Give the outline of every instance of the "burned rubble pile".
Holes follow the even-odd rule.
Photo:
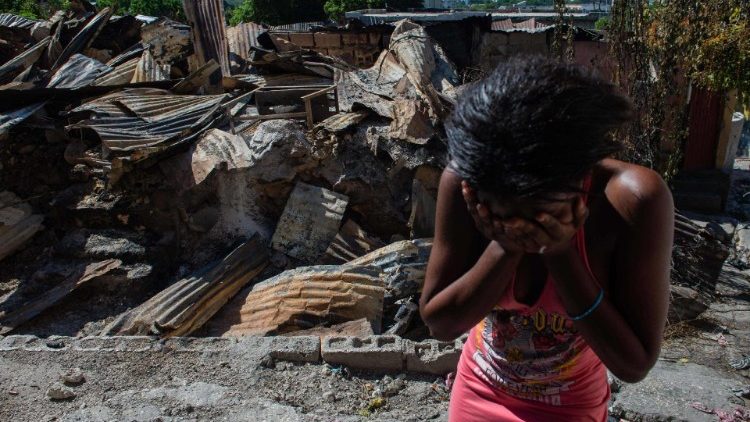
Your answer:
[[[461,88],[456,68],[421,26],[405,20],[395,25],[389,43],[372,67],[358,70],[335,58],[301,48],[252,24],[226,29],[222,1],[185,2],[188,22],[114,15],[110,9],[60,12],[45,22],[0,14],[0,108],[0,276],[0,334],[197,336],[352,335],[390,334],[418,340],[430,337],[419,317],[417,303],[431,246],[438,181],[447,159],[443,124]],[[678,225],[672,321],[694,317],[707,307],[728,249],[708,230],[681,219]],[[244,37],[258,36],[249,44],[226,39],[239,33]]]

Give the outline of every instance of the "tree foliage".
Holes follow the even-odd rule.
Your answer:
[[[639,112],[636,121],[622,135],[630,147],[628,159],[660,170],[668,177],[675,173],[681,158],[681,152],[687,138],[688,110],[683,97],[689,85],[706,88],[722,94],[737,89],[746,105],[750,97],[750,4],[747,0],[719,0],[705,1],[683,0],[657,0],[651,3],[644,0],[615,0],[608,32],[613,58],[617,61],[616,80],[632,98]],[[659,156],[663,145],[671,146],[672,151],[669,157]]]
[[[415,8],[420,8],[424,6],[423,0],[327,0],[324,5],[324,9],[327,15],[333,19],[339,19],[348,11],[359,10],[364,9],[383,8],[387,6],[389,10],[396,10],[401,11]]]
[[[273,25],[278,25],[301,22],[319,21],[324,19],[325,15],[323,11],[324,0],[244,0],[240,5],[229,13],[230,17],[230,24],[235,25],[242,22],[250,22],[263,23]]]
[[[70,3],[66,0],[50,0],[46,1],[24,0],[0,0],[0,12],[5,13],[10,13],[22,16],[31,19],[45,19],[58,10],[67,8]]]
[[[181,0],[98,0],[97,3],[98,8],[108,7],[112,7],[116,13],[127,13],[135,15],[139,14],[149,16],[165,16],[173,19],[182,20],[185,18]]]

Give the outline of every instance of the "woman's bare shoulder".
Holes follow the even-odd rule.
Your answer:
[[[674,214],[674,206],[671,191],[662,177],[655,171],[645,167],[621,161],[611,159],[603,161],[601,165],[610,175],[605,192],[612,205],[627,222],[635,223],[644,218],[665,218]]]

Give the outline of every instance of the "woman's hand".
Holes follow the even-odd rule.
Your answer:
[[[528,253],[535,253],[552,255],[566,251],[571,245],[571,240],[582,226],[588,217],[588,209],[582,197],[578,198],[573,206],[572,217],[568,223],[554,216],[544,213],[539,215],[535,222],[517,218],[503,222],[506,234],[513,241],[522,245]]]
[[[511,240],[505,232],[505,225],[503,221],[493,216],[487,206],[479,202],[475,191],[466,182],[462,182],[462,191],[467,207],[468,211],[474,220],[476,226],[479,231],[485,238],[498,242],[506,252],[515,253],[521,253],[526,252],[526,248],[521,244]]]

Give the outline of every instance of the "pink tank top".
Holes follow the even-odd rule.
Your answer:
[[[537,411],[547,409],[549,414],[567,416],[565,420],[578,420],[576,416],[591,415],[591,411],[605,412],[610,393],[604,365],[575,329],[564,308],[551,279],[548,279],[542,292],[536,303],[531,306],[515,301],[514,281],[494,310],[472,330],[466,345],[464,360],[474,374],[495,390],[521,400],[514,401],[515,406],[531,406]],[[585,245],[585,234],[582,228],[573,240],[587,268],[591,272]],[[588,192],[588,179],[584,189]]]

